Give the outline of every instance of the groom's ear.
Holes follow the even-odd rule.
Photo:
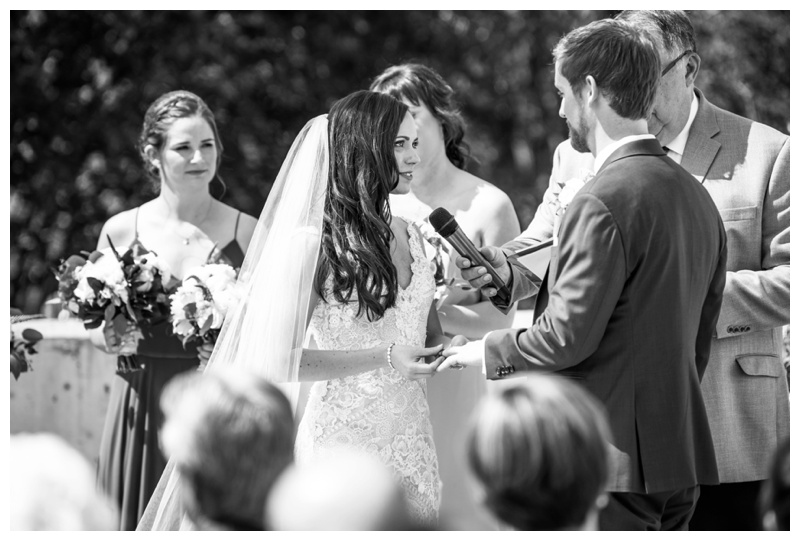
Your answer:
[[[584,82],[584,86],[582,90],[583,96],[586,103],[591,106],[598,99],[600,95],[596,80],[592,75],[586,75]]]

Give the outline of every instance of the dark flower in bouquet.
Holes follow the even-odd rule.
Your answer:
[[[120,255],[109,239],[109,248],[89,254],[85,257],[74,255],[62,262],[56,274],[59,284],[59,296],[69,312],[83,321],[85,328],[94,329],[104,325],[113,330],[118,339],[118,370],[130,371],[138,368],[135,357],[139,341],[142,337],[141,325],[153,325],[167,320],[169,313],[168,297],[165,286],[172,276],[166,263],[153,252],[147,251],[134,245]]]
[[[32,371],[31,357],[36,353],[35,344],[43,338],[41,333],[33,329],[24,329],[20,335],[16,335],[12,327],[10,334],[10,370],[16,380],[22,372]]]
[[[184,345],[191,340],[199,339],[204,343],[215,343],[227,314],[231,312],[239,301],[239,292],[236,286],[236,271],[228,264],[207,264],[192,270],[170,297],[173,332],[181,338]]]

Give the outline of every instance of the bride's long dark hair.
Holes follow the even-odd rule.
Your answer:
[[[332,106],[328,116],[328,136],[330,151],[329,177],[325,205],[320,258],[314,286],[321,297],[326,298],[325,281],[330,275],[333,287],[327,292],[339,303],[348,302],[355,289],[358,305],[358,317],[365,313],[369,321],[380,319],[387,309],[395,306],[398,284],[396,270],[392,262],[390,244],[393,236],[390,224],[389,194],[397,184],[398,169],[394,153],[394,142],[408,107],[388,95],[369,91],[358,91],[339,100]]]

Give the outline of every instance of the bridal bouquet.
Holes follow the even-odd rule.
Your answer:
[[[198,338],[204,343],[214,343],[218,336],[226,315],[231,312],[239,300],[239,293],[236,287],[236,271],[228,264],[208,264],[197,268],[190,272],[170,298],[170,308],[174,333],[181,337],[184,345],[189,341]]]
[[[155,324],[167,319],[169,306],[165,286],[171,276],[168,266],[154,252],[135,251],[133,247],[120,255],[109,239],[110,248],[93,252],[86,257],[74,255],[62,262],[56,274],[59,285],[59,296],[69,312],[81,319],[86,329],[95,329],[104,324],[110,325],[119,342],[118,359],[118,369],[123,372],[132,371],[138,368],[135,356],[139,341],[142,337],[141,326]]]
[[[12,327],[10,334],[10,370],[16,380],[19,376],[21,372],[32,370],[31,361],[32,355],[36,353],[35,344],[43,338],[41,332],[28,328],[23,330],[20,336],[16,336]]]

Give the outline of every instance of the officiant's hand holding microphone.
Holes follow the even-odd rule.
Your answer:
[[[503,304],[510,303],[510,289],[507,284],[511,277],[511,272],[505,255],[499,248],[488,246],[478,249],[461,230],[454,218],[448,211],[440,207],[433,211],[429,217],[429,221],[439,235],[454,248],[460,257],[455,258],[463,278],[469,281],[472,286],[483,291],[487,297],[497,297]],[[453,338],[449,346],[441,355],[445,358],[438,367],[437,371],[448,369],[460,369],[466,366],[480,366],[483,362],[483,340],[469,342],[466,337],[460,335]]]
[[[470,282],[473,287],[480,289],[489,297],[497,296],[500,301],[504,303],[510,300],[510,291],[507,284],[511,277],[511,272],[505,255],[499,248],[488,246],[478,249],[461,229],[453,216],[445,209],[441,207],[434,210],[430,215],[428,220],[438,234],[457,252],[460,257],[456,257],[456,264],[461,270],[462,277]]]
[[[466,366],[481,367],[483,363],[484,340],[469,341],[466,337],[460,335],[453,338],[449,347],[442,352],[443,362],[438,366],[437,371],[442,371],[448,369],[460,369]],[[474,265],[470,258],[462,257],[456,257],[456,264],[461,270],[462,277],[470,283],[472,287],[479,289],[488,297],[494,297],[498,292],[496,285],[496,280],[485,265]],[[492,267],[492,272],[500,279],[502,284],[507,284],[511,277],[511,271],[506,257],[503,251],[496,247],[490,246],[480,247],[480,252],[486,263]],[[506,291],[509,286],[505,285]]]

